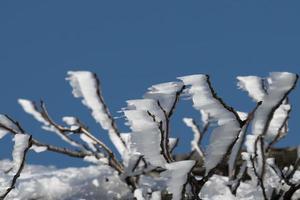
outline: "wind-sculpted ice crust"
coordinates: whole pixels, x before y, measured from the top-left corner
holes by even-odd
[[[141,99],[126,100],[127,106],[121,109],[130,132],[120,131],[114,118],[105,103],[99,80],[94,73],[87,71],[69,71],[66,80],[71,84],[73,97],[82,99],[82,103],[91,111],[91,115],[107,134],[117,151],[115,152],[102,141],[103,134],[94,135],[80,119],[69,115],[62,118],[63,126],[51,118],[43,101],[39,104],[26,99],[18,100],[24,111],[42,124],[43,129],[55,133],[70,146],[62,147],[38,141],[17,122],[8,115],[0,115],[0,139],[12,134],[14,145],[12,153],[12,161],[0,161],[0,199],[27,199],[32,198],[57,199],[134,199],[140,200],[189,199],[300,199],[299,146],[296,160],[291,161],[290,165],[280,169],[275,159],[268,155],[274,145],[288,133],[288,120],[292,107],[288,95],[296,86],[298,75],[286,72],[273,72],[266,78],[254,76],[238,76],[238,87],[246,92],[258,104],[247,114],[231,107],[218,96],[208,75],[201,74],[179,77],[178,81],[155,84],[148,89]],[[182,95],[192,100],[193,106],[202,117],[198,119],[184,116],[183,121],[194,135],[189,152],[186,157],[174,155],[175,150],[181,139],[172,137],[171,121]],[[69,168],[60,170],[52,168],[25,165],[26,157],[31,150],[41,154],[46,151],[56,152],[92,163],[88,168]],[[209,134],[209,145],[202,147],[201,142]],[[246,174],[252,180],[245,181]],[[198,121],[202,122],[200,127]]]

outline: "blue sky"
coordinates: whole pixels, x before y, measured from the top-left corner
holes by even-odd
[[[177,77],[197,73],[209,73],[218,93],[229,105],[248,112],[254,105],[244,92],[237,90],[235,76],[240,75],[252,75],[267,76],[270,71],[287,71],[300,73],[300,11],[300,1],[294,1],[213,1],[77,1],[14,1],[2,0],[0,4],[0,85],[1,97],[0,112],[9,114],[22,123],[25,129],[40,140],[59,145],[65,145],[55,135],[41,131],[37,122],[23,112],[16,102],[19,97],[45,101],[51,114],[58,121],[64,115],[76,115],[89,125],[93,132],[107,142],[106,133],[95,124],[86,108],[82,106],[79,100],[72,97],[70,87],[64,79],[68,70],[92,70],[100,76],[105,99],[114,116],[119,116],[117,111],[124,106],[127,99],[140,98],[147,88],[153,84],[173,80]],[[172,123],[172,134],[181,138],[180,146],[177,151],[187,151],[191,133],[181,122],[182,116],[199,116],[191,107],[191,102],[181,101]],[[40,164],[55,164],[59,167],[83,165],[82,161],[51,153],[38,154],[30,153],[29,162]],[[293,108],[290,124],[290,134],[280,145],[298,145],[300,140],[297,120],[300,116],[300,105],[295,105],[300,99],[300,91],[297,87],[291,97]],[[10,137],[0,141],[1,149],[0,158],[6,157],[10,148]],[[123,131],[127,131],[122,119],[117,122]]]

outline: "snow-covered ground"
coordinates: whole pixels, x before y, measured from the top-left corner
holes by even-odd
[[[98,166],[94,165],[89,167],[57,169],[54,167],[48,167],[36,165],[26,165],[20,177],[17,182],[16,188],[8,195],[7,200],[18,200],[40,199],[53,200],[71,200],[84,199],[88,200],[99,199],[131,199],[131,193],[126,184],[120,180],[116,172],[106,165]],[[0,161],[0,184],[4,182],[6,178],[8,178],[6,174],[3,174],[3,171],[8,169],[11,164],[8,160]]]
[[[123,183],[116,172],[106,165],[98,166],[95,165],[87,167],[58,169],[52,166],[48,167],[37,165],[26,165],[20,177],[17,182],[16,188],[8,195],[7,200],[14,200],[44,199],[49,200],[73,200],[84,199],[88,200],[99,199],[133,199],[132,193],[125,183]],[[256,185],[252,182],[242,183],[237,192],[237,197],[233,196],[227,186],[227,177],[218,176],[214,175],[204,186],[200,195],[202,199],[209,200],[229,199],[258,200],[262,198],[261,191],[257,190]],[[141,186],[145,191],[151,185],[155,190],[164,185],[157,180],[155,187],[153,180],[149,179],[149,177],[141,177]],[[0,161],[0,183],[4,182],[7,177],[3,172],[11,166],[11,162],[7,160]],[[297,171],[294,177],[295,180],[300,178],[300,171]],[[300,199],[300,190],[293,197],[293,199]]]

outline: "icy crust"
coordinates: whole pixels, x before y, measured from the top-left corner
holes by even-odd
[[[270,74],[270,76],[268,79],[268,84],[267,94],[265,94],[262,100],[262,103],[255,112],[254,117],[252,124],[252,130],[254,137],[247,137],[246,144],[248,152],[253,153],[254,147],[251,147],[254,143],[256,136],[264,134],[265,136],[265,141],[269,142],[273,140],[278,132],[279,129],[284,122],[285,118],[287,117],[290,110],[290,104],[282,104],[284,100],[285,95],[293,88],[297,79],[297,75],[295,74],[284,72],[275,72]],[[265,126],[270,115],[273,115],[268,128],[264,133]],[[279,106],[275,111],[273,110],[278,104]]]
[[[208,84],[208,76],[200,74],[198,75],[194,75],[182,77],[178,78],[183,81],[185,85],[190,85],[190,88],[188,88],[187,92],[192,98],[193,102],[193,106],[198,110],[207,113],[211,119],[217,122],[218,126],[213,130],[208,147],[207,152],[206,158],[205,162],[206,174],[212,169],[218,165],[226,154],[229,147],[237,138],[240,131],[240,126],[234,114],[226,109],[216,98],[214,98]]]
[[[24,111],[33,117],[39,122],[42,123],[42,129],[46,130],[47,131],[52,132],[56,134],[63,140],[72,146],[76,147],[80,147],[80,145],[67,137],[63,134],[61,134],[59,130],[54,126],[47,121],[42,115],[42,114],[36,107],[34,103],[34,102],[31,101],[26,99],[18,99],[18,103],[20,104]],[[37,153],[41,152],[41,148],[38,150],[39,149],[34,147],[31,149],[36,150]]]
[[[181,82],[167,82],[165,83],[164,83],[153,85],[149,88],[147,89],[149,90],[144,96],[145,99],[151,99],[158,100],[166,112],[169,113],[174,102],[175,101],[176,93],[182,89],[183,85],[183,83]]]
[[[166,117],[165,115],[169,113],[172,107],[176,100],[176,96],[179,91],[183,88],[183,83],[179,82],[168,82],[151,86],[148,92],[144,95],[144,99],[136,99],[127,101],[127,107],[123,109],[124,114],[127,119],[127,124],[133,132],[130,135],[130,140],[132,148],[136,150],[135,155],[138,153],[144,157],[151,165],[163,167],[166,162],[161,152],[166,152],[173,149],[178,140],[170,138],[168,145],[169,149],[166,149],[165,145],[161,145],[162,143],[162,134],[166,138]],[[163,132],[159,131],[159,126],[163,130]],[[131,148],[131,154],[133,153]]]
[[[248,92],[248,94],[253,100],[257,102],[262,101],[266,93],[264,88],[263,85],[263,80],[261,77],[253,76],[239,76],[237,77],[238,81],[238,87],[243,90],[247,92]]]
[[[195,151],[202,157],[204,156],[202,151],[201,150],[199,146],[199,142],[201,137],[201,134],[198,128],[194,122],[192,118],[183,118],[183,121],[186,125],[187,126],[191,128],[193,133],[194,133],[194,136],[192,141],[191,142],[191,151]]]
[[[26,165],[17,182],[16,188],[11,191],[6,199],[11,200],[23,200],[36,199],[59,200],[69,200],[78,199],[87,200],[110,199],[133,199],[131,192],[127,185],[121,181],[117,173],[112,169],[105,165],[84,167],[80,168],[72,168],[58,169],[51,167],[32,165]],[[235,197],[232,195],[228,187],[228,178],[222,176],[214,175],[203,187],[199,196],[203,199],[208,200],[214,199],[215,200],[223,199],[230,200],[256,200],[262,198],[260,189],[258,189],[256,184],[251,181],[242,182],[237,191],[237,196]],[[144,195],[148,191],[160,191],[164,190],[166,186],[164,182],[172,179],[160,179],[154,180],[150,177],[142,176],[140,182],[142,186],[139,193]],[[7,159],[0,161],[0,185],[4,181],[8,179],[7,174],[3,173],[11,163]],[[281,184],[274,173],[268,173],[268,184],[274,188]],[[293,177],[295,181],[300,180],[300,171],[298,170]],[[300,191],[297,191],[293,196],[292,200],[300,199]],[[160,192],[155,192],[158,194],[152,194],[152,199],[158,198]],[[175,181],[174,186],[179,187]],[[147,189],[149,186],[153,190]],[[268,192],[272,189],[268,187]],[[148,200],[144,196],[143,199]]]
[[[257,101],[257,102],[261,101],[265,101],[266,97],[266,96],[270,95],[270,92],[274,93],[274,88],[276,91],[276,88],[272,85],[276,79],[274,76],[284,76],[280,79],[293,79],[293,75],[296,79],[296,75],[291,74],[286,72],[282,73],[276,72],[278,73],[273,73],[270,78],[268,78],[266,82],[263,78],[262,78],[254,76],[241,76],[237,77],[238,81],[238,84],[239,88],[248,92],[249,96],[253,98],[253,100]],[[291,109],[291,105],[286,102],[283,102],[275,111],[272,118],[267,131],[266,135],[266,139],[270,141],[274,139],[276,136],[279,130],[285,122]],[[287,132],[287,128],[285,131],[282,131],[282,136]],[[270,97],[269,99],[273,98]]]
[[[282,131],[282,133],[281,137],[285,135],[288,130],[287,127],[283,127],[284,123],[285,124],[288,117],[289,113],[291,110],[291,105],[287,104],[281,104],[275,111],[273,117],[271,121],[268,129],[266,135],[266,140],[268,141],[272,141],[276,136],[279,131]],[[279,130],[283,128],[287,129],[285,130]]]
[[[166,162],[161,154],[161,136],[160,131],[158,127],[158,122],[154,121],[154,119],[150,116],[148,112],[155,114],[156,119],[159,120],[162,114],[160,115],[158,114],[160,110],[159,109],[155,100],[149,99],[140,99],[138,100],[131,100],[127,101],[128,106],[123,111],[127,119],[127,123],[132,131],[130,138],[132,143],[132,147],[139,153],[144,156],[145,159],[154,166],[159,166],[163,167]]]
[[[25,134],[18,134],[14,135],[14,146],[12,154],[13,160],[13,168],[12,173],[16,173],[16,172],[20,167],[21,164],[23,160],[25,155],[24,154],[25,150],[29,147],[30,136]]]
[[[294,85],[297,78],[298,77],[294,74],[285,72],[279,73],[271,73],[269,80],[270,84],[268,89],[268,93],[263,99],[263,101],[256,111],[254,116],[252,130],[255,135],[259,135],[263,133],[263,130],[268,118],[272,111],[274,107],[282,102],[285,94],[290,90],[291,90]]]
[[[172,193],[172,199],[174,200],[178,200],[182,199],[182,194],[183,188],[187,181],[188,175],[191,170],[195,164],[195,161],[191,160],[186,160],[184,161],[180,161],[166,164],[165,167],[167,170],[161,173],[161,176],[167,178],[167,189],[169,193]]]
[[[9,165],[5,167],[11,166],[11,168],[7,169],[3,172],[3,170],[1,170],[0,181],[0,196],[2,196],[11,185],[12,180],[13,178],[18,172],[22,165],[22,163],[25,158],[25,153],[26,149],[28,149],[30,145],[30,137],[29,135],[21,134],[15,134],[13,139],[14,141],[14,145],[12,154],[13,160],[13,162]],[[9,173],[5,173],[6,170]]]
[[[49,124],[43,117],[40,112],[38,112],[36,107],[35,107],[34,103],[26,99],[18,99],[18,102],[21,106],[25,112],[31,115],[38,121],[44,124],[46,125],[44,126],[48,126]]]
[[[259,200],[263,198],[261,194],[261,189],[257,187],[256,183],[250,182],[252,181],[241,182],[241,184],[237,190],[237,192],[236,196],[232,195],[232,194],[229,189],[228,184],[228,178],[226,177],[221,176],[217,175],[214,175],[203,187],[199,196],[204,200],[218,200],[222,199],[231,200]],[[269,196],[270,198],[272,190],[275,189],[279,189],[283,187],[286,187],[286,185],[282,185],[280,181],[278,181],[277,175],[270,173],[271,174],[267,174],[269,182],[265,182],[268,197]],[[300,198],[300,191],[298,191],[293,195],[292,200],[296,200]],[[288,186],[287,188],[283,188],[284,190],[288,189]]]
[[[20,177],[17,182],[16,188],[11,191],[6,199],[11,200],[47,199],[48,200],[69,200],[78,199],[85,200],[112,199],[132,199],[131,192],[125,183],[121,181],[117,173],[112,169],[106,165],[77,168],[73,168],[57,169],[53,167],[49,167],[32,165],[26,165]],[[0,162],[1,173],[9,163],[9,161],[5,160]],[[0,180],[6,179],[5,174],[0,174]]]
[[[17,132],[20,132],[19,128],[6,117],[5,115],[1,114],[0,113],[0,140],[1,139],[9,132],[6,128],[13,130]],[[1,126],[3,126],[5,127],[1,127]]]
[[[245,139],[245,136],[247,132],[247,127],[245,126],[243,126],[239,134],[238,138],[236,142],[233,146],[231,152],[229,156],[228,162],[228,166],[229,176],[231,177],[233,176],[233,172],[235,167],[235,164],[239,155],[240,155],[241,148]]]
[[[109,137],[114,145],[122,156],[127,152],[126,147],[113,126],[114,126],[112,119],[108,110],[104,103],[101,95],[101,91],[99,90],[98,81],[96,77],[93,73],[86,71],[69,71],[66,80],[68,80],[73,89],[72,93],[73,93],[74,97],[79,98],[83,98],[82,103],[88,107],[92,111],[92,115],[97,122],[101,125],[103,129],[108,130]]]

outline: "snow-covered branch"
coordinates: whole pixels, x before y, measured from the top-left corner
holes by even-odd
[[[120,136],[120,132],[117,128],[116,124],[108,109],[108,108],[104,102],[104,99],[101,92],[99,84],[99,80],[95,74],[87,71],[69,71],[66,80],[68,80],[73,89],[73,93],[74,97],[79,98],[83,98],[82,103],[90,109],[95,120],[100,124],[102,128],[108,131],[108,134],[112,142],[122,157],[127,153],[127,149],[125,143]]]
[[[141,99],[127,100],[127,106],[122,109],[126,122],[130,129],[129,133],[122,132],[118,129],[115,121],[104,101],[97,76],[93,73],[86,71],[69,71],[67,79],[72,87],[74,97],[82,99],[83,104],[89,108],[94,119],[102,128],[108,132],[108,136],[120,155],[120,160],[110,146],[94,135],[82,121],[72,116],[66,116],[62,118],[63,124],[55,121],[50,115],[43,101],[38,105],[32,101],[22,99],[18,100],[24,111],[41,123],[43,129],[58,134],[62,140],[66,141],[70,146],[66,148],[42,142],[34,138],[16,121],[7,115],[0,115],[0,140],[9,133],[15,142],[12,154],[13,160],[11,165],[9,161],[0,161],[0,199],[13,199],[17,197],[21,199],[36,198],[54,199],[75,198],[104,198],[149,200],[228,199],[298,199],[300,195],[300,173],[299,169],[300,161],[300,147],[297,156],[284,157],[284,164],[280,163],[281,159],[274,152],[274,144],[285,136],[288,132],[288,123],[291,106],[289,95],[296,85],[298,79],[298,75],[286,72],[279,72],[271,73],[269,78],[262,78],[254,76],[237,76],[239,88],[246,91],[257,104],[249,113],[241,112],[225,103],[217,94],[208,75],[201,74],[179,77],[180,81],[162,83],[151,86]],[[24,165],[26,156],[30,149],[36,152],[50,151],[92,162],[95,164],[81,170],[73,169],[66,173],[59,170],[54,170],[52,175],[39,175],[35,178]],[[190,97],[193,103],[193,107],[201,113],[202,127],[197,124],[198,119],[188,118],[183,118],[183,122],[190,128],[194,135],[191,144],[191,151],[184,154],[176,154],[173,150],[179,144],[180,136],[176,138],[172,137],[171,126],[171,120],[182,95]],[[32,188],[40,188],[43,181],[39,182],[41,177],[49,184],[56,173],[63,173],[54,180],[57,190],[51,194],[49,189],[39,190]],[[210,139],[207,145],[200,145],[201,140],[209,135]],[[69,180],[76,180],[80,186],[74,187],[74,182]],[[99,191],[105,191],[105,195],[99,196]],[[295,148],[288,151],[295,155]],[[24,190],[24,184],[30,188]],[[289,167],[285,162],[289,159]],[[24,171],[28,174],[20,176]],[[70,172],[77,174],[75,178]],[[88,185],[88,189],[80,190]],[[27,191],[35,191],[29,195]],[[100,172],[105,168],[106,173]],[[34,177],[34,181],[29,180]],[[62,191],[66,187],[71,187]]]

